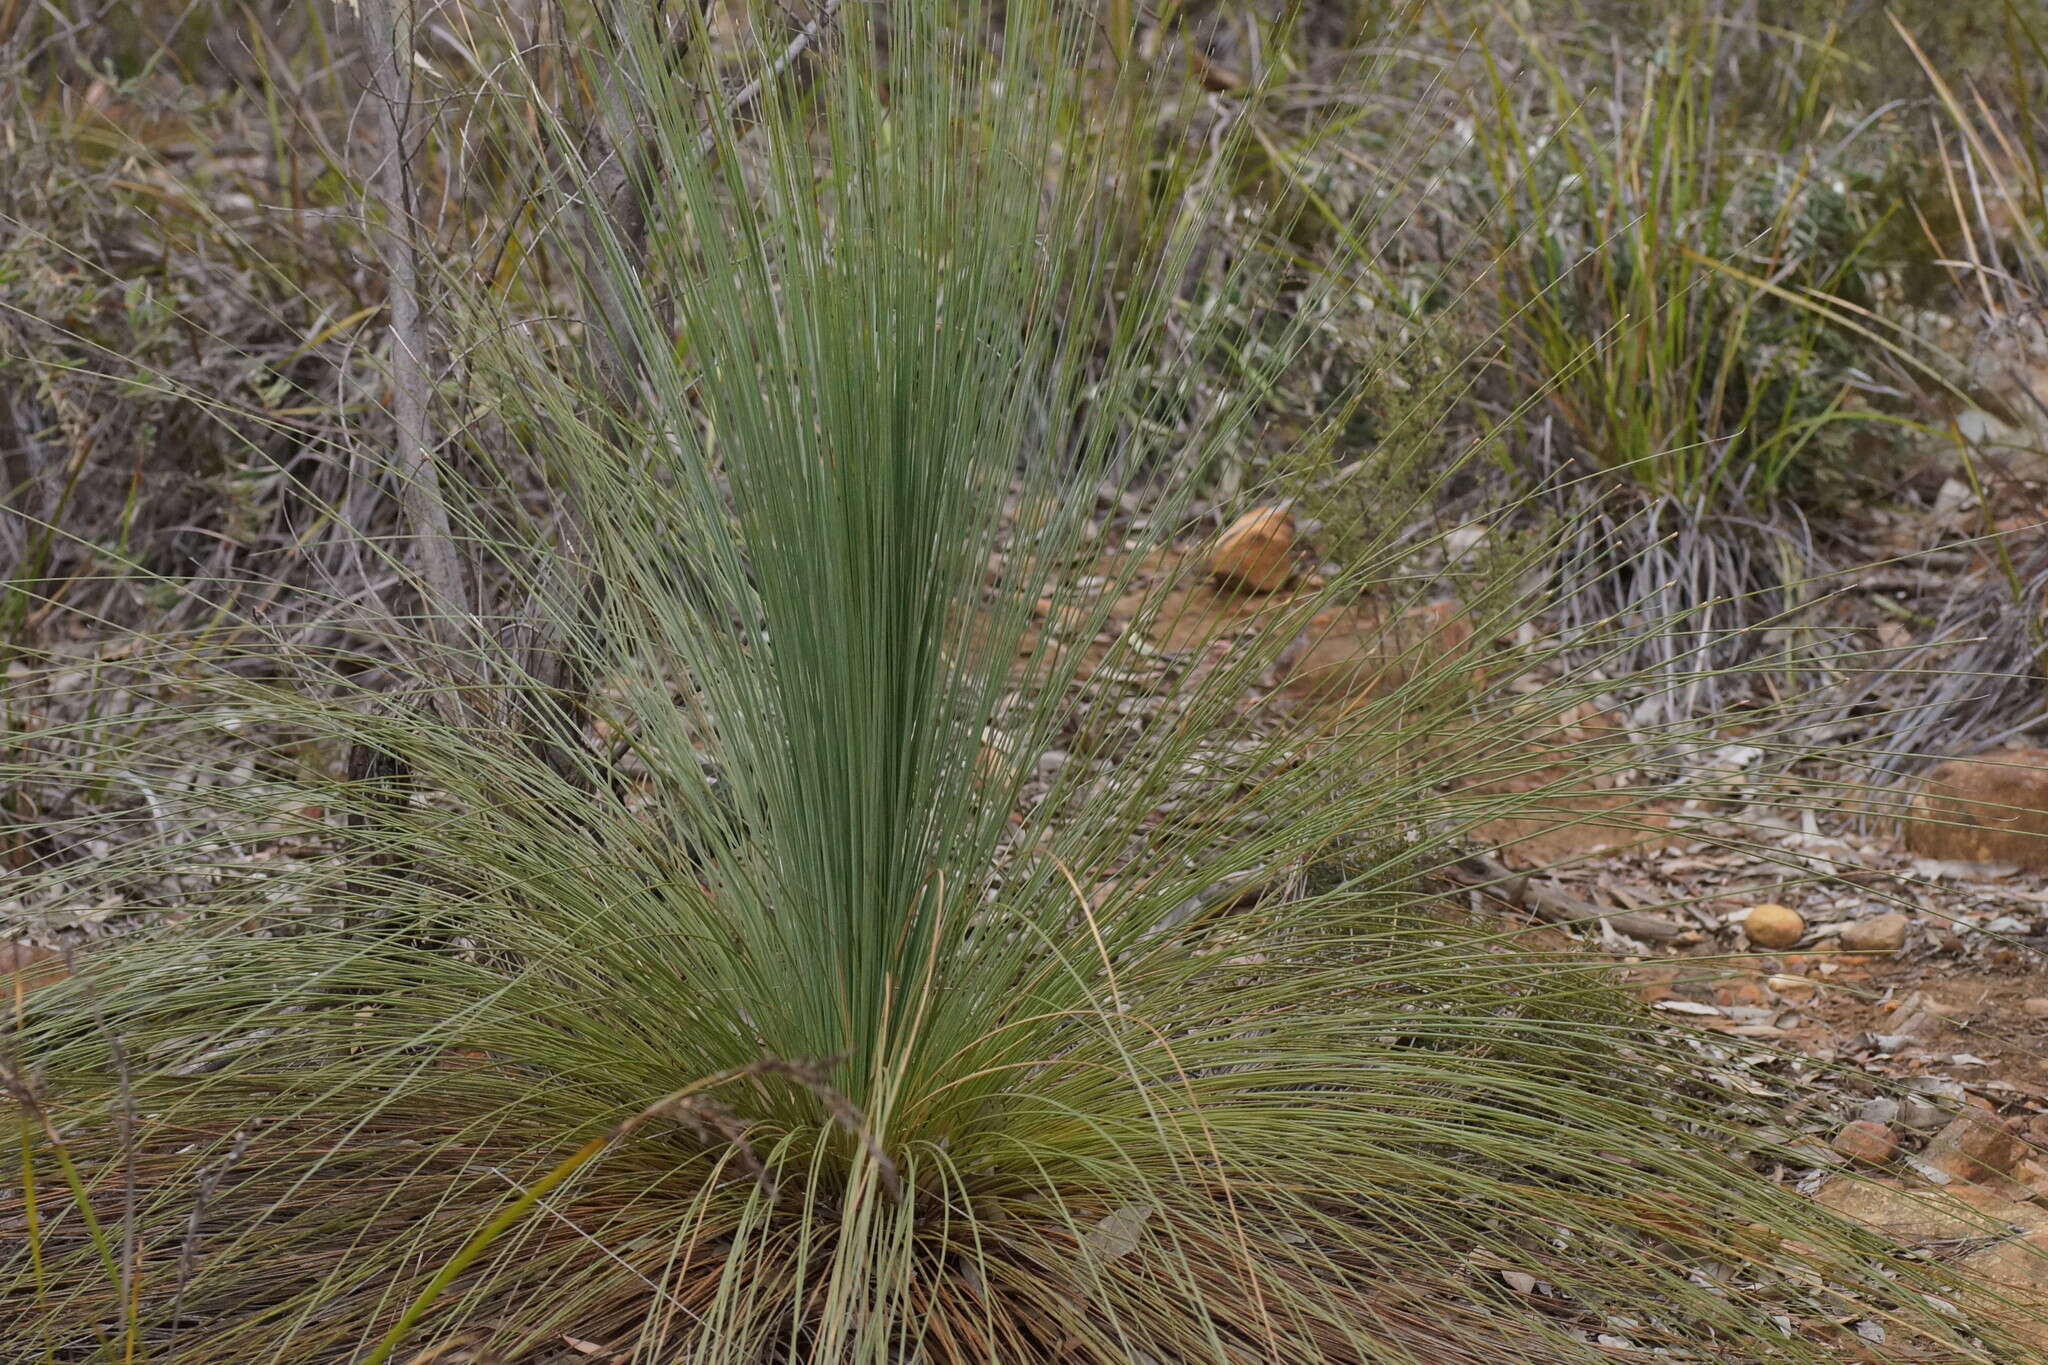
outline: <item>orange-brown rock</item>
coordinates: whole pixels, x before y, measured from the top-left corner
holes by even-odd
[[[1778,998],[1789,1003],[1803,1003],[1813,998],[1818,992],[1818,987],[1814,981],[1800,975],[1781,974],[1768,977],[1766,984]]]
[[[1744,933],[1751,943],[1762,948],[1779,949],[1791,947],[1802,938],[1806,931],[1805,921],[1797,911],[1782,905],[1769,903],[1755,906],[1743,922]]]
[[[2048,749],[2005,750],[1944,762],[1931,772],[1903,819],[1907,848],[1920,856],[1946,860],[2012,863],[2037,870],[2048,869]]]
[[[2048,1352],[2048,1231],[2036,1230],[2022,1237],[1999,1239],[1961,1259],[1959,1269],[1992,1288],[1970,1304],[1981,1313],[2004,1326],[2018,1341],[2036,1352]]]
[[[1816,1202],[1838,1215],[1866,1225],[1899,1242],[1913,1242],[1969,1236],[1982,1225],[1964,1208],[1938,1192],[1907,1190],[1897,1180],[1841,1175],[1829,1179],[1814,1195]]]
[[[2022,1343],[2048,1353],[2048,1212],[2036,1203],[2019,1203],[1980,1187],[1964,1186],[1954,1193],[1991,1221],[1990,1226],[1977,1229],[1978,1248],[1960,1259],[1958,1268],[1987,1287],[1983,1294],[1971,1294],[1968,1306],[1989,1319],[2003,1323]]]
[[[2048,1228],[2048,1210],[1980,1187],[1963,1185],[1940,1190],[1906,1188],[1897,1179],[1845,1175],[1832,1176],[1815,1194],[1816,1202],[1841,1216],[1860,1222],[1904,1244],[1971,1237],[2002,1226],[2017,1226],[2033,1230]]]
[[[1967,1106],[1930,1141],[1922,1157],[1925,1163],[1957,1180],[1974,1181],[1997,1179],[2009,1175],[2027,1154],[2027,1144],[1993,1113]]]
[[[2048,1209],[1973,1185],[1960,1185],[1944,1191],[1906,1189],[1893,1180],[1837,1176],[1820,1187],[1815,1201],[1838,1214],[1864,1224],[1907,1246],[1946,1241],[1966,1241],[1977,1246],[1958,1264],[1983,1290],[1969,1293],[1968,1306],[1975,1314],[2000,1322],[2029,1345],[2048,1347]]]
[[[1292,510],[1282,504],[1255,508],[1238,518],[1225,530],[1207,559],[1210,574],[1224,584],[1255,593],[1271,593],[1287,586],[1296,577],[1296,522]]]

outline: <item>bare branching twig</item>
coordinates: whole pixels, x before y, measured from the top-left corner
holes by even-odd
[[[392,352],[393,463],[431,633],[443,656],[438,662],[444,687],[435,704],[452,724],[462,717],[461,685],[470,679],[474,657],[474,616],[436,459],[429,414],[431,383],[427,316],[422,302],[417,242],[415,159],[423,132],[413,91],[411,24],[404,0],[360,0],[359,9],[370,72],[369,95],[380,157],[372,181],[382,220],[377,236],[384,259]]]

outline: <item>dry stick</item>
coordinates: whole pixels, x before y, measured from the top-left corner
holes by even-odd
[[[43,1100],[38,1079],[19,1065],[10,1053],[0,1049],[0,1093],[4,1093],[16,1104],[23,1116],[42,1132],[58,1165],[76,1209],[110,1282],[121,1284],[121,1270],[115,1250],[94,1210],[84,1180]],[[33,1158],[26,1136],[22,1142],[25,1198],[34,1199],[32,1186]],[[36,1238],[34,1209],[28,1210],[31,1255],[40,1261],[40,1243]]]
[[[462,685],[470,679],[474,623],[468,604],[469,596],[433,451],[428,413],[430,384],[426,319],[420,296],[416,239],[416,187],[411,170],[419,131],[413,94],[411,30],[390,0],[358,0],[370,72],[370,100],[380,156],[372,181],[383,215],[383,230],[377,233],[385,263],[392,344],[394,467],[400,482],[401,505],[413,546],[429,629],[440,651],[439,670],[448,686],[436,694],[436,708],[451,725],[463,719]]]
[[[582,581],[579,599],[573,603],[550,594],[548,581],[529,595],[519,616],[500,637],[511,668],[523,691],[514,693],[506,723],[531,753],[570,788],[587,793],[595,789],[592,772],[579,758],[585,753],[581,738],[590,715],[591,684],[580,658],[573,652],[562,622],[571,615],[594,622],[602,610],[599,578],[572,558],[548,561],[545,574],[574,573]]]
[[[370,74],[370,96],[381,155],[373,180],[385,223],[380,239],[386,267],[392,348],[394,460],[403,515],[413,547],[428,624],[440,655],[436,668],[445,687],[435,695],[436,710],[453,726],[470,714],[464,695],[478,679],[480,635],[436,462],[429,415],[428,325],[420,291],[414,163],[423,131],[416,116],[411,77],[411,26],[390,0],[359,0]],[[590,785],[565,747],[586,711],[581,680],[572,677],[568,653],[536,643],[513,661],[541,673],[524,673],[537,683],[534,712],[495,717],[524,738],[551,768],[574,786]],[[360,759],[367,770],[360,776],[404,777],[402,770],[367,772],[393,757],[358,745],[350,760],[352,779]]]
[[[768,1059],[754,1064],[748,1069],[752,1074],[784,1076],[807,1089],[826,1107],[832,1118],[859,1142],[873,1164],[886,1192],[893,1202],[901,1202],[903,1191],[899,1169],[875,1136],[864,1114],[841,1092],[829,1083],[830,1062],[804,1064]]]
[[[590,166],[588,192],[570,195],[582,207],[574,242],[583,259],[584,310],[600,383],[615,411],[625,414],[642,402],[640,379],[646,367],[636,331],[627,321],[627,302],[607,261],[606,236],[609,229],[634,277],[647,275],[648,187],[655,173],[656,146],[644,129],[629,155],[620,142],[635,130],[624,62],[612,61],[597,74],[596,109],[582,138],[584,163]],[[572,514],[565,514],[560,534],[578,549],[547,561],[544,576],[499,638],[513,676],[525,687],[502,719],[540,761],[572,788],[588,793],[596,785],[586,764],[579,761],[579,738],[590,711],[590,682],[569,638],[575,621],[596,621],[603,609],[604,582],[579,554],[588,541]],[[675,57],[680,60],[685,43],[677,41]]]
[[[174,1341],[179,1331],[181,1311],[187,1289],[197,1268],[200,1241],[208,1205],[227,1176],[242,1160],[262,1120],[258,1118],[243,1125],[232,1134],[230,1147],[223,1159],[201,1173],[180,1250],[175,1287],[168,1316],[170,1336]]]
[[[646,276],[647,188],[655,172],[656,150],[653,139],[643,129],[630,153],[623,146],[624,138],[636,130],[626,85],[630,73],[625,63],[611,60],[598,75],[595,110],[583,137],[585,163],[591,166],[589,192],[575,196],[583,205],[580,241],[590,324],[586,331],[593,342],[598,369],[612,403],[623,410],[637,406],[644,360],[636,331],[627,320],[627,302],[606,262],[606,228],[614,235],[630,272]]]
[[[843,4],[843,0],[827,0],[818,17],[805,25],[770,66],[761,75],[737,92],[726,108],[727,116],[735,120],[746,112],[758,99],[768,85],[778,79],[817,39],[833,20]],[[714,126],[701,134],[696,150],[699,157],[708,157],[717,146],[717,130]]]
[[[415,773],[407,759],[366,739],[358,739],[348,752],[345,778],[350,794],[360,793],[360,803],[348,806],[344,818],[345,828],[362,831],[379,824],[387,834],[400,828],[399,821],[408,806]],[[353,877],[342,886],[341,907],[347,919],[349,907],[375,903],[378,898],[377,881]],[[404,856],[386,849],[375,853],[357,853],[361,866],[370,876],[396,877]]]

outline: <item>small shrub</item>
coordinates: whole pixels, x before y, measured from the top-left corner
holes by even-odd
[[[1510,387],[1541,398],[1538,410],[1557,424],[1551,450],[1633,484],[1695,504],[1771,506],[1784,497],[1808,500],[1874,473],[1867,442],[1850,458],[1852,437],[1880,425],[1887,386],[1867,371],[1871,348],[1841,324],[1870,303],[1868,244],[1886,214],[1868,178],[1807,151],[1782,153],[1755,149],[1720,97],[1715,27],[1675,27],[1661,47],[1621,61],[1605,81],[1574,77],[1539,37],[1526,38],[1534,86],[1524,90],[1490,59],[1468,109],[1472,136],[1485,165],[1477,238]]]

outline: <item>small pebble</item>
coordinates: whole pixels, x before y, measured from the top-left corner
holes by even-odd
[[[2033,997],[2022,1002],[2021,1009],[2029,1016],[2036,1019],[2048,1019],[2048,997]]]
[[[1287,586],[1295,576],[1296,521],[1292,512],[1285,504],[1258,507],[1239,517],[1219,538],[1207,562],[1211,574],[1224,584],[1255,593],[1273,592]]]
[[[1840,934],[1841,947],[1847,951],[1870,952],[1896,952],[1905,942],[1911,922],[1907,915],[1897,912],[1888,912],[1868,919],[1857,920],[1842,927]]]
[[[1761,984],[1750,978],[1717,983],[1713,990],[1714,1002],[1719,1005],[1757,1008],[1769,1005],[1769,999]]]
[[[1781,974],[1768,977],[1767,985],[1783,999],[1796,1003],[1811,997],[1816,991],[1815,983],[1802,976]]]

